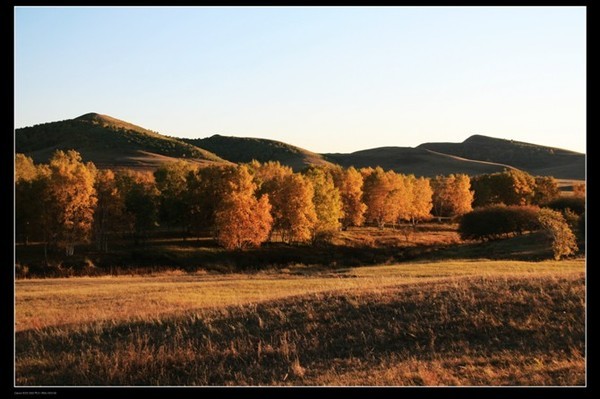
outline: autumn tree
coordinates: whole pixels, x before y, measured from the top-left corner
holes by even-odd
[[[186,195],[188,175],[196,169],[191,163],[180,160],[161,165],[154,173],[154,177],[156,182],[156,186],[160,193],[159,202],[159,219],[162,223],[183,228],[189,232],[190,212],[188,198]]]
[[[430,179],[422,177],[416,178],[412,175],[406,177],[411,191],[410,200],[410,204],[409,219],[413,225],[418,221],[427,220],[431,218],[432,200],[433,191],[430,184]]]
[[[493,204],[518,205],[523,205],[530,204],[534,196],[535,184],[535,179],[530,175],[525,172],[514,169],[510,169],[500,173],[496,173],[478,176],[472,179],[471,184],[475,193],[474,198],[474,206],[483,206]]]
[[[311,182],[301,175],[293,173],[291,168],[282,165],[278,162],[269,162],[262,164],[255,161],[250,164],[250,168],[253,172],[254,180],[257,185],[257,195],[268,195],[272,207],[271,212],[273,219],[273,227],[272,232],[280,234],[282,241],[290,243],[307,241],[311,239],[317,218],[313,201],[314,190]]]
[[[362,169],[361,172],[364,176],[363,193],[363,203],[367,206],[365,216],[368,221],[373,221],[381,228],[383,228],[388,218],[388,211],[387,206],[388,194],[393,190],[387,174],[380,166],[374,169]]]
[[[52,202],[54,222],[52,227],[53,239],[64,246],[67,257],[73,255],[76,244],[88,241],[91,233],[94,210],[97,200],[94,185],[96,170],[95,166],[91,163],[84,164],[79,153],[72,150],[65,152],[58,150],[49,161],[50,172],[46,195]]]
[[[270,213],[271,207],[267,195],[263,195],[258,200],[255,196],[256,186],[253,182],[247,166],[243,165],[237,167],[225,182],[225,188],[222,202],[218,206],[215,218],[218,239],[219,243],[229,250],[256,247],[266,241],[272,226],[273,220]]]
[[[571,255],[576,253],[578,249],[575,236],[569,227],[561,213],[547,208],[543,208],[539,211],[538,218],[539,222],[543,229],[551,240],[554,257],[557,260],[563,257]]]
[[[343,207],[339,191],[334,185],[332,176],[324,168],[312,167],[307,171],[306,176],[313,186],[314,192],[313,201],[317,219],[313,229],[313,240],[326,240],[330,238],[334,232],[339,230],[341,226],[340,221],[343,217]]]
[[[235,168],[231,166],[207,166],[196,170],[196,171],[187,175],[186,182],[187,189],[185,193],[186,201],[188,205],[190,230],[197,233],[202,231],[211,230],[216,239],[215,218],[217,209],[223,198],[226,186],[225,182],[231,174],[235,173]]]
[[[363,191],[363,177],[361,173],[353,167],[345,169],[339,166],[330,169],[334,182],[335,187],[339,190],[341,199],[344,216],[342,220],[343,227],[354,226],[361,226],[364,222],[365,218],[366,206],[362,201]]]
[[[576,198],[577,197],[585,198],[586,186],[586,184],[584,183],[578,183],[573,185],[573,194]]]
[[[469,176],[464,174],[451,174],[447,176],[437,176],[431,180],[431,185],[433,190],[432,197],[433,212],[436,216],[451,217],[462,215],[471,211],[474,194],[470,189],[471,185]]]
[[[159,191],[156,187],[153,175],[151,173],[128,171],[123,171],[116,174],[117,187],[123,196],[125,205],[125,215],[127,219],[129,227],[133,234],[135,244],[145,243],[149,231],[158,224]]]
[[[554,177],[548,176],[536,176],[535,179],[535,185],[534,194],[533,198],[532,203],[540,205],[545,204],[559,197],[560,192],[559,190],[558,183]]]
[[[396,223],[402,220],[411,220],[412,205],[413,199],[413,189],[412,180],[414,176],[410,177],[403,174],[395,173],[392,169],[386,173],[390,190],[386,195],[384,203],[385,207],[384,212],[384,222],[390,224],[395,227]]]

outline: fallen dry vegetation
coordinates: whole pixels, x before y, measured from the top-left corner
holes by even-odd
[[[165,275],[150,277],[83,278],[17,281],[17,323],[23,323],[16,335],[16,385],[583,385],[585,381],[585,295],[584,260],[558,262],[475,261],[423,263],[350,269],[343,271],[302,275],[302,268],[261,275]],[[58,309],[64,315],[75,314],[70,323],[62,324],[51,314]],[[159,313],[135,313],[132,309],[151,309],[155,303]],[[36,310],[40,326],[23,314]],[[96,318],[90,309],[104,309]],[[126,306],[129,297],[137,306]],[[161,303],[158,298],[170,298]]]

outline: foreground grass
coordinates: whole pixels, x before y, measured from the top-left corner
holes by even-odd
[[[16,331],[39,329],[52,326],[72,327],[77,328],[80,324],[98,321],[118,322],[154,319],[159,321],[166,315],[172,315],[196,309],[207,309],[242,305],[276,300],[291,296],[339,290],[348,291],[375,289],[395,285],[463,276],[496,276],[519,275],[534,276],[549,274],[581,273],[584,268],[584,259],[557,262],[553,261],[537,262],[474,260],[458,261],[419,262],[394,265],[341,269],[335,270],[298,266],[274,272],[261,272],[253,274],[219,274],[172,272],[150,276],[86,277],[51,279],[16,280]]]
[[[94,322],[67,328],[59,326],[17,332],[16,338],[16,367],[17,385],[581,385],[585,383],[584,332],[585,280],[580,264],[566,267],[567,271],[526,272],[523,265],[513,265],[505,272],[495,272],[480,276],[456,276],[342,291],[319,292],[261,303],[191,311],[181,315],[136,321]],[[382,274],[392,274],[391,270],[381,269]]]

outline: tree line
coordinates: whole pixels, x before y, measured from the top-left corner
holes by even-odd
[[[73,255],[76,245],[93,241],[99,250],[107,251],[112,242],[129,234],[138,245],[146,240],[150,231],[160,225],[179,229],[188,236],[210,233],[227,249],[242,249],[258,246],[269,240],[278,240],[288,243],[314,243],[330,239],[334,232],[351,226],[374,225],[382,228],[400,223],[416,223],[433,217],[456,217],[470,212],[474,206],[500,202],[521,205],[546,202],[558,196],[558,186],[553,178],[535,178],[516,170],[473,178],[460,174],[431,178],[417,177],[376,168],[309,167],[300,173],[277,162],[254,162],[233,166],[212,166],[202,167],[183,161],[164,164],[153,173],[128,170],[97,169],[93,163],[83,161],[79,153],[71,151],[57,151],[47,164],[34,164],[33,159],[18,153],[15,160],[16,225],[17,239],[22,242],[41,241],[47,247],[64,248],[66,255]]]

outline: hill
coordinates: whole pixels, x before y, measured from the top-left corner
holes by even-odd
[[[295,171],[299,171],[310,165],[324,165],[329,164],[322,155],[285,143],[273,140],[255,138],[233,137],[216,135],[202,139],[180,139],[191,144],[208,150],[229,161],[237,163],[246,163],[255,160],[262,162],[273,161],[278,161],[282,164],[292,167]]]
[[[576,179],[581,180],[585,179],[585,154],[557,148],[510,140],[494,138],[481,135],[473,135],[461,143],[422,143],[419,148],[470,159],[511,165],[535,175],[551,175],[557,178],[566,179]]]
[[[15,133],[15,142],[16,152],[23,153],[33,158],[35,162],[47,162],[54,152],[59,149],[64,150],[74,149],[81,153],[84,160],[94,162],[98,167],[135,168],[154,168],[165,162],[183,158],[200,164],[221,163],[227,162],[214,154],[202,149],[181,141],[112,117],[95,113],[89,113],[74,119],[48,123],[17,129]]]
[[[346,167],[353,166],[358,168],[363,167],[373,167],[380,166],[385,169],[392,169],[397,172],[408,174],[414,174],[418,176],[427,176],[446,175],[452,173],[464,173],[470,175],[499,172],[511,166],[488,162],[475,161],[432,151],[422,148],[398,147],[383,147],[359,151],[349,154],[325,154],[325,159]]]

